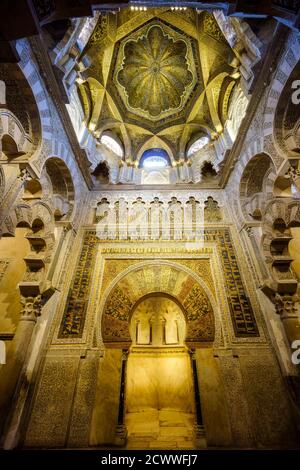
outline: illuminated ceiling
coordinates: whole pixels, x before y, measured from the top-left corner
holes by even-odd
[[[196,87],[197,81],[196,69],[190,44],[181,39],[181,35],[174,39],[173,29],[168,28],[170,34],[167,34],[166,28],[155,20],[143,28],[138,30],[128,41],[124,40],[121,44],[114,74],[114,82],[123,101],[126,110],[131,114],[133,119],[137,116],[151,120],[157,125],[158,121],[182,111],[191,94]]]
[[[197,136],[208,136],[214,139],[223,130],[226,120],[230,96],[238,75],[236,56],[224,37],[213,14],[205,12],[198,14],[193,10],[181,12],[163,8],[138,12],[125,9],[116,14],[100,15],[96,26],[80,58],[79,64],[81,68],[79,84],[79,95],[84,109],[86,126],[98,139],[104,130],[113,130],[124,144],[125,158],[135,159],[146,146],[165,148],[178,159],[185,152],[189,141]]]

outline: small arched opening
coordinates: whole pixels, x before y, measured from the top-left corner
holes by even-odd
[[[41,184],[38,179],[34,178],[25,182],[24,188],[23,199],[40,199],[42,196],[42,188]]]
[[[99,183],[104,184],[109,184],[109,168],[106,162],[103,161],[99,163],[95,169],[92,174]]]
[[[51,157],[46,161],[45,170],[51,184],[52,200],[54,208],[54,214],[55,220],[65,220],[71,217],[74,208],[75,200],[75,189],[73,179],[69,169],[63,160],[57,157]]]
[[[15,141],[10,135],[6,134],[1,138],[2,152],[4,153],[8,160],[12,159],[24,154],[24,152],[20,152],[17,145]]]

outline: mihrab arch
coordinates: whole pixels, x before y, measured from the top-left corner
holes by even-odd
[[[187,326],[186,343],[194,346],[203,343],[213,343],[215,336],[215,326],[214,311],[208,289],[203,287],[203,282],[199,282],[191,273],[184,270],[182,266],[172,263],[160,263],[143,263],[126,273],[122,273],[110,286],[106,292],[101,321],[102,338],[107,347],[130,347],[131,341],[129,325],[132,312],[139,301],[149,295],[167,295],[180,305],[185,314]]]

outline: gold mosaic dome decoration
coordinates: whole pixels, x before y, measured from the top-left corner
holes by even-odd
[[[146,113],[149,119],[160,119],[166,112],[175,111],[182,107],[190,91],[193,80],[193,74],[189,69],[187,44],[182,40],[173,38],[164,32],[160,26],[154,25],[149,28],[146,34],[136,40],[127,41],[123,49],[124,56],[121,69],[117,74],[117,80],[124,90],[122,97],[129,108]]]
[[[197,135],[215,136],[222,131],[228,116],[228,107],[232,91],[237,81],[232,75],[236,73],[236,55],[225,38],[213,14],[206,12],[197,13],[192,8],[184,12],[173,11],[169,8],[150,8],[145,11],[133,11],[125,8],[115,14],[99,15],[96,25],[82,53],[78,64],[80,71],[78,83],[78,93],[83,107],[86,126],[97,139],[101,137],[104,131],[111,130],[123,144],[126,157],[138,158],[145,148],[168,148],[173,155],[184,155],[189,143]]]

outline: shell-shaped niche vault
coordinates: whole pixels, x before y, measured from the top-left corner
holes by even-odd
[[[167,346],[179,346],[184,344],[186,329],[186,325],[184,315],[179,305],[172,299],[159,294],[155,296],[151,295],[141,300],[135,308],[131,319],[130,328],[131,336],[133,345],[138,346],[152,346],[156,347]]]

